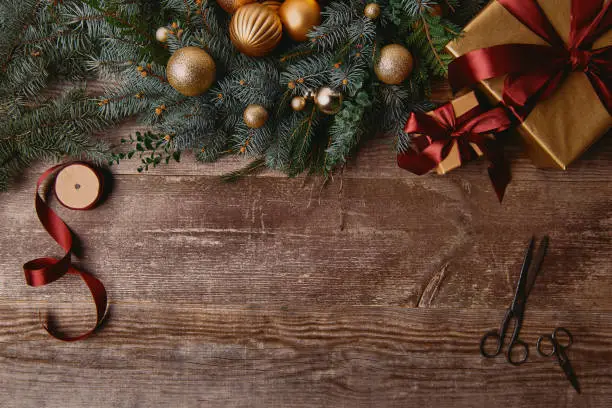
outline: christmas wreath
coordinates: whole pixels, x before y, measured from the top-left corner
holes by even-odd
[[[365,138],[389,134],[397,151],[405,151],[411,142],[402,129],[410,112],[432,108],[428,98],[433,77],[444,77],[451,56],[444,52],[444,46],[460,34],[461,26],[477,12],[484,0],[388,0],[372,2],[353,0],[267,0],[260,3],[250,0],[8,0],[0,4],[0,21],[5,29],[0,41],[0,119],[8,124],[0,128],[0,188],[6,188],[9,179],[35,159],[61,156],[86,157],[95,161],[118,162],[135,156],[141,160],[139,171],[180,158],[181,151],[193,150],[198,161],[210,162],[230,153],[250,158],[246,167],[230,175],[229,179],[265,166],[293,176],[308,170],[328,175],[343,164]],[[131,148],[114,151],[95,139],[95,133],[134,115],[151,130],[147,133],[126,136],[122,141]],[[44,91],[58,78],[78,79],[102,78],[107,86],[101,97],[89,98],[78,88],[59,95]]]

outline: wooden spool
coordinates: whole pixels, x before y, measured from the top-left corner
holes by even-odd
[[[91,167],[83,163],[76,163],[64,167],[57,175],[55,183],[55,194],[59,202],[66,207],[75,210],[86,210],[92,208],[98,201],[102,193],[102,182],[98,173]]]

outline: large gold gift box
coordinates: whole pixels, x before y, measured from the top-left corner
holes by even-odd
[[[549,99],[539,102],[523,123],[518,128],[534,164],[539,167],[553,167],[564,169],[612,126],[612,117],[607,111],[584,73],[573,71]],[[545,41],[531,31],[519,21],[498,2],[493,1],[467,25],[463,36],[447,45],[447,50],[456,57],[473,50],[498,45],[515,43],[547,45]],[[567,43],[570,30],[570,18],[571,0],[537,0],[540,6],[563,40]],[[504,76],[481,82],[481,88],[494,103],[502,100]],[[609,30],[594,43],[594,50],[612,44],[612,30]]]

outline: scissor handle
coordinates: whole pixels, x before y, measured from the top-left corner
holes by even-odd
[[[506,357],[508,362],[513,365],[517,366],[522,364],[526,362],[529,356],[529,349],[527,343],[517,338],[509,344]],[[513,349],[517,346],[523,347],[523,352],[520,358],[516,360],[513,359]]]
[[[550,357],[554,354],[555,354],[557,350],[557,346],[555,341],[552,336],[547,334],[548,335],[543,335],[539,337],[537,341],[536,346],[538,353],[539,354],[544,357]],[[542,347],[543,341],[545,340],[551,344],[551,348],[549,352],[545,352]]]
[[[503,340],[498,330],[492,330],[485,333],[482,337],[480,343],[480,352],[483,357],[490,358],[494,358],[500,354],[503,346]],[[494,338],[496,342],[496,346],[493,353],[488,353],[486,350],[486,344],[489,338]]]
[[[549,357],[555,354],[559,360],[564,360],[566,357],[563,351],[568,348],[573,344],[573,336],[567,329],[560,327],[554,329],[553,333],[550,335],[543,335],[539,337],[536,346],[539,354],[544,357]],[[550,343],[552,347],[549,352],[545,352],[542,347],[543,339]],[[563,339],[565,335],[567,339],[566,345]]]
[[[556,344],[562,348],[565,349],[569,348],[573,343],[573,337],[571,333],[566,329],[562,327],[558,327],[553,331],[552,338]],[[565,335],[567,338],[567,343],[564,339]]]

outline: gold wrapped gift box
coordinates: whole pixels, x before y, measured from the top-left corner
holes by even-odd
[[[524,141],[529,155],[537,167],[554,167],[563,169],[586,150],[612,126],[612,117],[607,111],[584,73],[572,72],[557,91],[548,100],[540,101],[518,129]],[[446,49],[456,57],[473,50],[498,45],[515,43],[547,45],[544,41],[520,22],[498,2],[494,1],[488,5],[466,26],[464,36],[448,44]],[[567,42],[570,30],[570,0],[537,0],[541,7],[563,40]],[[481,88],[494,104],[502,100],[504,76],[481,82]],[[594,50],[612,44],[612,30],[609,30],[594,43]]]
[[[479,105],[479,103],[474,92],[470,92],[466,94],[456,98],[450,102],[457,118]],[[462,165],[458,147],[455,143],[451,149],[447,157],[441,162],[440,162],[436,168],[436,172],[442,175]],[[471,143],[471,146],[479,157],[484,155],[477,145]]]

